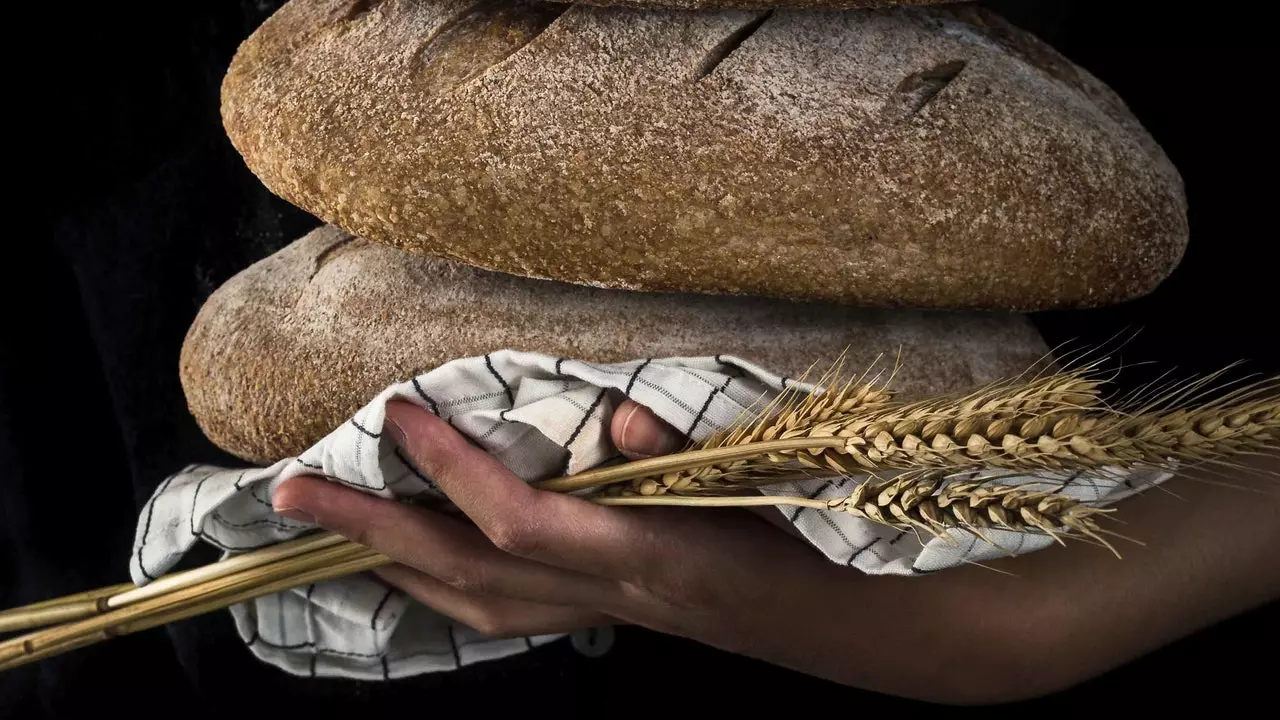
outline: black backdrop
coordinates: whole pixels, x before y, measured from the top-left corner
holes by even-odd
[[[204,297],[235,272],[308,230],[317,221],[269,195],[249,174],[221,132],[217,109],[218,82],[237,44],[279,3],[268,0],[102,3],[84,9],[57,4],[48,23],[59,29],[23,69],[39,88],[22,110],[42,126],[34,193],[47,225],[35,242],[14,238],[4,285],[24,291],[6,306],[0,393],[0,605],[10,606],[124,580],[136,512],[159,480],[188,461],[237,463],[206,442],[186,412],[175,369],[182,336]],[[1049,340],[1102,341],[1123,330],[1142,330],[1125,348],[1125,361],[1159,360],[1159,369],[1210,370],[1243,357],[1257,370],[1275,370],[1274,229],[1268,226],[1275,142],[1264,110],[1274,79],[1261,22],[1244,12],[1152,2],[1007,1],[1000,8],[1114,86],[1164,145],[1188,181],[1193,227],[1192,247],[1177,274],[1151,297],[1122,307],[1036,317]],[[722,712],[759,709],[761,688],[786,711],[893,712],[915,705],[836,686],[669,637],[627,627],[610,655],[596,661],[577,656],[564,642],[511,660],[386,684],[297,679],[255,662],[237,639],[227,614],[219,613],[90,648],[0,676],[0,715],[72,717],[116,709],[189,718],[236,715],[242,698],[253,697],[263,715],[407,712],[508,708],[577,714],[708,705]],[[1157,705],[1203,698],[1218,706],[1262,697],[1262,656],[1274,607],[1234,619],[1060,696],[1010,708],[1011,712]]]

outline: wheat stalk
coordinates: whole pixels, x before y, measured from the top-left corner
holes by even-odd
[[[1156,468],[1171,469],[1180,462],[1230,464],[1233,456],[1273,449],[1280,443],[1280,379],[1244,387],[1207,404],[1195,405],[1213,377],[1171,388],[1152,387],[1126,398],[1120,410],[1103,404],[1091,368],[999,382],[967,395],[906,404],[895,403],[887,389],[861,378],[836,383],[839,366],[823,376],[815,393],[783,392],[758,414],[684,452],[535,483],[540,489],[559,492],[598,491],[588,499],[606,505],[738,506],[791,505],[845,513],[890,526],[945,537],[949,530],[962,529],[984,538],[990,528],[1042,534],[1060,541],[1066,532],[1108,546],[1096,520],[1109,511],[1056,492],[1037,491],[1028,485],[999,485],[977,475],[981,469],[999,468],[1034,477],[1047,471]],[[34,619],[59,618],[89,609],[95,616],[0,643],[0,671],[114,636],[206,612],[284,589],[365,570],[390,562],[383,556],[327,533],[294,544],[250,553],[118,594],[108,588],[0,614],[11,630]],[[850,495],[832,500],[727,493],[825,473],[838,476],[869,475]],[[881,470],[902,471],[888,480],[875,475]]]
[[[1015,485],[990,485],[988,478],[950,482],[936,474],[921,476],[906,474],[888,480],[870,479],[862,483],[849,495],[829,500],[782,496],[752,496],[729,497],[619,494],[596,499],[601,504],[634,506],[663,505],[717,507],[766,506],[797,506],[844,513],[902,530],[918,530],[941,539],[950,528],[967,530],[990,542],[985,531],[992,529],[1045,534],[1062,543],[1061,533],[1076,531],[1110,547],[1100,536],[1104,532],[1094,518],[1114,511],[1090,505],[1057,492],[1036,491]]]
[[[780,412],[717,438],[699,451],[707,462],[632,479],[632,490],[642,495],[710,492],[793,479],[802,471],[848,476],[887,470],[933,470],[949,472],[993,468],[1037,474],[1044,471],[1154,468],[1170,469],[1182,462],[1220,462],[1239,454],[1267,449],[1280,442],[1280,404],[1274,381],[1258,384],[1199,408],[1142,408],[1134,414],[1100,405],[1095,381],[1077,372],[1044,377],[1022,386],[1001,383],[964,397],[858,410],[808,422],[806,412]]]
[[[202,612],[292,587],[334,577],[335,569],[357,562],[362,570],[388,563],[388,559],[365,547],[337,538],[325,546],[274,564],[251,566],[232,573],[210,578],[192,586],[180,587],[103,614],[59,625],[0,643],[0,671],[102,640],[148,627],[155,617],[181,615],[194,609]]]

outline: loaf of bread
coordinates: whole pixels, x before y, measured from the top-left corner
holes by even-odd
[[[598,362],[613,362],[652,357],[734,354],[794,378],[814,363],[831,364],[848,346],[850,367],[870,367],[883,352],[882,367],[891,369],[900,350],[902,366],[891,386],[907,397],[961,390],[1028,369],[1048,352],[1036,331],[1023,316],[853,308],[752,298],[636,293],[512,277],[445,260],[407,254],[325,226],[236,275],[207,300],[190,329],[181,352],[180,377],[191,411],[207,435],[220,447],[247,460],[265,463],[298,453],[331,431],[385,387],[452,360],[510,348]]]
[[[224,81],[222,109],[226,130],[252,170],[278,195],[357,235],[405,249],[515,274],[616,288],[758,295],[875,305],[1022,310],[1106,304],[1148,293],[1179,261],[1188,235],[1181,178],[1159,147],[1109,88],[1038,41],[977,6],[955,5],[838,12],[641,10],[528,2],[292,0],[241,46]]]
[[[968,0],[588,0],[583,4],[602,6],[625,6],[647,8],[714,9],[754,9],[787,8],[836,10],[878,8],[896,5],[916,5],[955,2],[963,2]]]

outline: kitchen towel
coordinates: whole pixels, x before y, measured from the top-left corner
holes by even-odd
[[[140,515],[129,569],[136,584],[148,583],[172,568],[195,542],[206,542],[231,555],[266,547],[314,530],[313,526],[275,515],[269,499],[274,488],[290,477],[308,473],[389,499],[439,492],[382,432],[385,403],[395,398],[415,403],[442,417],[528,482],[623,460],[609,441],[612,410],[628,396],[696,440],[704,439],[797,383],[735,356],[652,359],[605,365],[524,352],[504,351],[454,361],[383,391],[349,420],[299,456],[265,468],[237,469],[191,465],[162,482]],[[231,607],[240,636],[258,658],[293,674],[379,680],[445,670],[523,652],[562,636],[493,640],[437,614],[370,577],[359,575],[298,588]],[[1053,541],[1043,535],[991,530],[988,541],[958,529],[948,538],[924,538],[842,513],[790,507],[780,511],[829,560],[869,574],[919,575],[1046,547]],[[1086,501],[1108,504],[1164,480],[1168,475],[1104,471],[1018,478],[992,472],[991,483],[1036,483]],[[863,476],[803,481],[767,488],[763,492],[830,499],[849,495]]]

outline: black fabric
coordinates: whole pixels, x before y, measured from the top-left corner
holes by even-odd
[[[38,115],[50,137],[41,150],[46,236],[10,239],[4,268],[6,299],[0,402],[0,603],[8,607],[124,580],[136,514],[159,481],[189,462],[238,463],[207,443],[187,413],[175,370],[182,337],[204,297],[232,274],[312,228],[317,221],[268,194],[243,166],[219,128],[218,85],[235,46],[278,4],[269,0],[102,3],[80,9],[59,4],[45,24],[60,29],[48,48],[63,64],[22,66],[51,97]],[[1122,331],[1143,331],[1124,350],[1125,361],[1159,360],[1158,369],[1211,370],[1238,359],[1255,359],[1252,369],[1274,371],[1274,266],[1269,182],[1254,178],[1274,167],[1274,139],[1257,104],[1269,93],[1267,43],[1250,41],[1236,11],[1166,4],[1009,0],[1003,8],[1115,86],[1166,147],[1188,180],[1194,236],[1190,253],[1177,275],[1150,298],[1108,310],[1046,314],[1037,318],[1052,341],[1101,342]],[[760,709],[762,697],[782,700],[784,708],[880,713],[910,710],[918,705],[836,686],[681,640],[631,628],[620,629],[614,650],[601,659],[585,659],[564,643],[462,671],[380,684],[293,678],[253,660],[224,612],[101,644],[0,676],[0,715],[74,717],[112,710],[184,717],[383,715],[417,711],[430,696],[434,713],[498,709],[568,714],[706,708],[729,713]],[[1272,607],[1237,618],[1060,696],[1009,708],[1020,714],[1050,708],[1092,712],[1128,698],[1150,710],[1164,702],[1210,699],[1220,708],[1262,693],[1262,661],[1252,660],[1277,612]],[[75,492],[54,491],[45,465],[52,458],[73,469]],[[254,697],[258,713],[243,712],[245,695]],[[1156,370],[1137,367],[1133,382]]]

